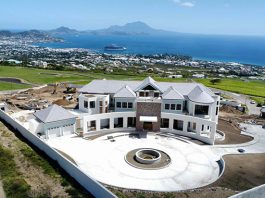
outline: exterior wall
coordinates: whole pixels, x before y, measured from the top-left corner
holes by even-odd
[[[36,133],[34,134],[40,133],[44,133],[44,130],[43,123],[38,122],[35,118],[31,119],[29,121],[29,129],[30,131]]]
[[[99,114],[100,112],[100,101],[102,101],[103,107],[102,105],[103,111],[105,114],[105,108],[107,107],[108,109],[109,105],[109,96],[107,95],[94,95],[94,98],[92,95],[88,97],[86,95],[82,95],[82,93],[79,97],[79,110],[80,110],[86,113],[93,114]],[[89,103],[94,101],[95,103],[95,108],[91,108]],[[88,102],[88,106],[86,109],[84,106],[84,102],[86,101]]]
[[[208,119],[217,123],[218,123],[218,114],[217,116],[216,113],[216,108],[217,106],[219,107],[220,103],[220,96],[215,96],[217,97],[213,97],[215,101],[214,103],[210,104],[203,104],[197,103],[190,101],[187,102],[187,107],[188,113],[190,116],[201,117],[207,119]],[[208,116],[195,116],[195,105],[200,105],[209,106],[209,109]],[[217,105],[217,101],[219,101],[218,104],[219,105]],[[219,115],[219,109],[218,107],[218,113]]]
[[[136,113],[134,111],[132,112],[116,112],[100,114],[90,115],[84,115],[83,118],[83,131],[84,133],[89,132],[93,132],[90,128],[91,121],[96,121],[96,129],[93,131],[103,131],[100,129],[101,123],[100,125],[102,119],[103,120],[109,119],[109,130],[115,130],[114,126],[114,122],[115,118],[119,118],[122,117],[123,119],[123,129],[127,129],[128,128],[128,124],[127,123],[128,117],[136,117]],[[136,130],[134,129],[133,129],[134,131]]]
[[[47,144],[45,142],[29,131],[16,120],[14,120],[7,114],[4,111],[0,110],[0,118],[9,124],[16,130],[16,134],[18,132],[30,142],[41,150],[45,153],[52,159],[58,162],[59,165],[72,177],[81,185],[93,195],[93,196],[98,197],[110,198],[114,198],[117,197],[102,185],[91,177],[85,173],[74,164],[54,149]]]
[[[160,118],[169,119],[169,128],[163,129],[161,129],[161,132],[171,132],[176,134],[194,138],[209,144],[214,144],[216,129],[216,122],[207,120],[206,119],[190,116],[178,114],[166,113],[162,113]],[[183,130],[177,130],[173,129],[173,124],[174,120],[178,120],[183,121]],[[196,123],[196,129],[192,132],[188,132],[188,122],[192,123]],[[202,129],[202,125],[204,125],[203,130]],[[207,130],[207,129],[209,125],[209,130]]]
[[[172,113],[176,113],[181,114],[183,113],[184,101],[185,100],[169,100],[163,99],[162,102],[162,107],[161,105],[162,112]],[[176,104],[174,105],[180,104],[181,106],[181,110],[170,110],[172,109],[166,110],[165,108],[165,104]]]
[[[143,122],[140,122],[140,116],[156,116],[157,118],[157,122],[153,123],[153,131],[155,132],[160,131],[161,115],[161,103],[159,102],[137,102],[136,119],[136,130],[139,131],[143,131]]]
[[[115,112],[120,112],[131,111],[135,111],[136,109],[136,98],[115,98]],[[120,103],[125,102],[129,103],[127,102],[132,102],[133,104],[133,108],[122,108],[122,105],[121,108],[118,108],[116,103],[118,102],[122,102]]]

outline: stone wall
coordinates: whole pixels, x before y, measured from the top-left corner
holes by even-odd
[[[143,122],[140,122],[140,116],[156,116],[157,118],[157,122],[153,122],[153,131],[156,132],[160,131],[161,113],[161,103],[157,102],[137,102],[136,107],[136,130],[139,131],[143,131]]]

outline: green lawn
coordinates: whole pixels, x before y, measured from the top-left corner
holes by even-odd
[[[197,79],[196,81],[201,83],[209,87],[217,88],[218,89],[225,90],[233,92],[238,93],[255,96],[264,97],[265,97],[265,82],[263,81],[248,81],[248,82],[237,79],[222,79],[221,82],[214,85],[211,83],[209,79]]]
[[[29,88],[32,86],[27,85],[12,83],[4,82],[0,82],[0,91],[11,90],[15,90]]]
[[[144,73],[136,74],[130,71],[115,72],[110,74],[98,71],[99,72],[84,71],[80,72],[76,71],[60,71],[41,69],[20,67],[8,66],[0,66],[0,77],[13,77],[23,79],[31,83],[38,84],[43,84],[59,82],[72,82],[76,84],[85,84],[89,83],[92,79],[102,79],[129,80],[143,80],[147,75],[152,75],[156,81],[179,82],[185,82],[188,80],[183,78],[180,79],[162,78],[157,75],[153,74]],[[224,90],[255,96],[261,97],[265,97],[265,81],[250,81],[246,82],[238,79],[222,79],[220,83],[213,85],[209,79],[196,79],[196,81],[201,83],[207,86]],[[24,85],[20,85],[12,83],[4,83],[0,82],[0,90],[21,89],[27,87]]]

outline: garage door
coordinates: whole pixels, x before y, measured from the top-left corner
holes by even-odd
[[[53,138],[61,136],[60,135],[60,128],[52,128],[50,129],[49,130],[49,138]]]
[[[68,126],[70,125],[66,126],[63,128],[63,135],[68,135],[74,133],[74,125],[72,125]]]

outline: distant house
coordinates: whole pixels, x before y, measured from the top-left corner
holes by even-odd
[[[192,77],[195,78],[205,78],[205,75],[203,74],[193,74]]]
[[[76,123],[76,116],[72,114],[65,109],[57,105],[52,105],[45,109],[41,110],[38,111],[33,114],[34,116],[35,117],[30,120],[29,121],[29,126],[30,130],[34,132],[40,136],[44,136],[47,139],[75,133],[76,129],[75,125]]]

